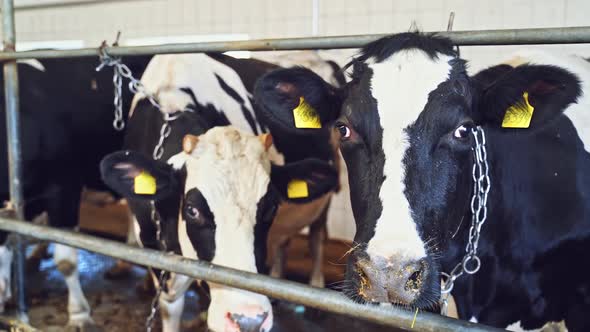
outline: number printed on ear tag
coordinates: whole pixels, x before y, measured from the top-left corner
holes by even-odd
[[[144,171],[142,171],[139,175],[134,178],[134,193],[139,194],[151,195],[156,193],[156,179],[150,174]]]
[[[506,112],[502,124],[502,128],[528,128],[530,124],[533,115],[534,107],[529,103],[528,96],[528,92],[524,92],[523,95],[524,102],[520,102],[520,101],[516,104],[509,107]]]
[[[287,194],[288,198],[305,198],[309,196],[307,183],[303,180],[295,179],[290,181],[287,187]]]
[[[299,105],[293,110],[293,114],[296,128],[306,128],[317,129],[322,128],[320,118],[316,110],[310,105],[306,102],[303,96],[301,96]]]

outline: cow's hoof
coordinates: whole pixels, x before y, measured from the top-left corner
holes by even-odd
[[[83,319],[71,320],[64,330],[67,332],[103,332],[103,331],[90,317],[86,319]]]
[[[115,265],[109,269],[104,273],[104,277],[107,279],[112,280],[118,280],[126,278],[130,276],[131,276],[131,270],[132,272],[133,265],[127,262],[121,261],[117,261]]]

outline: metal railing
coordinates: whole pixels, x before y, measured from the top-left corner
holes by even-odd
[[[240,51],[265,51],[288,50],[321,49],[335,49],[358,48],[370,42],[388,35],[386,34],[319,37],[276,39],[266,39],[239,41],[211,42],[123,47],[105,47],[106,52],[112,56],[125,56],[157,54]],[[590,27],[548,28],[505,30],[455,31],[450,32],[444,31],[436,32],[440,35],[450,38],[454,44],[467,46],[484,45],[544,44],[565,44],[590,43]],[[59,50],[41,50],[14,52],[0,52],[0,61],[20,59],[65,58],[93,56],[99,56],[98,48],[81,48],[83,49]]]
[[[0,229],[18,233],[48,241],[55,242],[117,258],[137,264],[151,266],[156,268],[170,271],[196,278],[264,294],[277,299],[291,301],[335,313],[349,315],[366,320],[386,325],[394,326],[409,330],[414,319],[414,312],[393,307],[369,306],[355,303],[342,295],[338,292],[326,289],[310,287],[299,283],[273,278],[265,275],[257,274],[214,265],[203,261],[197,261],[155,250],[139,248],[113,241],[86,235],[4,218],[0,218]],[[501,331],[494,328],[454,319],[435,314],[419,312],[414,325],[414,330],[421,331]]]
[[[152,250],[132,247],[119,243],[72,232],[68,232],[5,218],[0,218],[0,229],[50,241],[56,242],[126,260],[134,263],[163,269],[200,279],[258,292],[274,298],[287,300],[336,313],[348,315],[374,322],[409,330],[415,314],[402,309],[363,305],[352,302],[339,293],[325,289],[314,288],[292,282],[200,262]],[[67,58],[99,55],[98,47],[72,50],[47,50],[18,52],[14,51],[15,40],[13,0],[3,0],[2,16],[4,31],[4,52],[0,52],[0,61],[4,61],[4,73],[9,161],[11,203],[17,209],[17,218],[22,220],[22,181],[20,153],[18,74],[15,60],[33,58]],[[258,40],[129,47],[107,47],[106,51],[113,56],[124,56],[165,53],[215,52],[243,50],[255,51],[313,49],[357,48],[386,35],[368,35]],[[443,36],[447,36],[457,45],[551,44],[590,43],[590,27],[471,31],[439,32]],[[494,331],[498,329],[428,313],[419,313],[413,329],[425,331]],[[21,248],[17,261],[20,265],[16,278],[17,282],[18,312],[24,315],[26,311],[24,293],[24,276],[22,272],[23,257]]]

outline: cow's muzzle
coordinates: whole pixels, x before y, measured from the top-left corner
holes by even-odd
[[[420,259],[405,259],[397,257],[371,257],[358,259],[355,264],[355,271],[358,276],[358,295],[366,301],[370,302],[385,303],[391,303],[412,306],[417,302],[421,295],[428,286],[426,281],[429,277],[430,271],[428,260],[424,258]]]

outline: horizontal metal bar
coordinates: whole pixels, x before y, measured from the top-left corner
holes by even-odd
[[[136,55],[211,52],[240,51],[263,51],[286,50],[359,48],[370,42],[388,35],[389,34],[374,34],[370,35],[336,36],[324,37],[249,40],[245,41],[235,41],[213,42],[124,47],[107,47],[105,51],[114,56],[131,56]],[[449,37],[457,45],[500,45],[523,44],[559,44],[590,43],[590,27],[570,27],[566,28],[553,28],[494,30],[438,32],[441,36]],[[84,48],[69,50],[40,50],[17,52],[0,52],[0,61],[17,59],[66,58],[90,56],[98,56],[98,48]]]
[[[187,259],[180,256],[168,254],[154,250],[137,248],[113,241],[86,235],[4,218],[0,218],[0,229],[30,236],[45,240],[64,244],[132,262],[136,264],[145,265],[174,272],[196,278],[264,294],[277,299],[289,301],[331,312],[341,314],[407,330],[422,331],[500,331],[501,330],[460,320],[453,319],[434,314],[420,312],[417,316],[413,329],[411,329],[414,313],[400,308],[363,305],[351,301],[339,293],[331,290],[310,287],[290,281],[280,280],[266,276],[214,265],[204,262]]]

